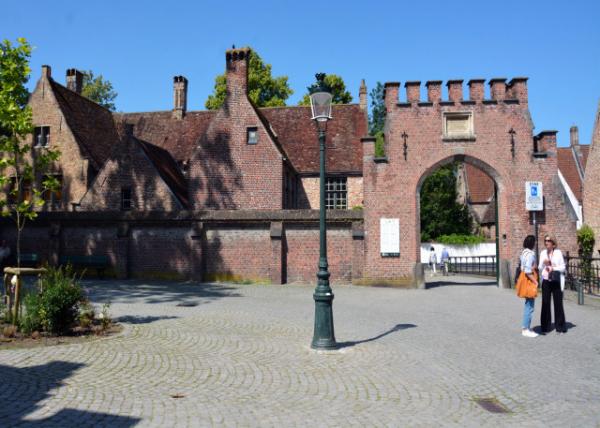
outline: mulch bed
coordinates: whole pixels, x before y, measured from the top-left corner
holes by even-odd
[[[74,327],[67,335],[57,336],[41,332],[35,332],[29,336],[17,331],[14,337],[5,337],[2,333],[6,327],[11,325],[0,322],[0,351],[7,349],[15,349],[30,348],[42,346],[52,346],[66,344],[74,344],[87,342],[101,338],[113,336],[121,332],[124,327],[120,324],[111,324],[107,329],[103,329],[101,325],[94,325],[88,328]]]

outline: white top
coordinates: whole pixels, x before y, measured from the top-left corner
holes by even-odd
[[[532,274],[536,262],[535,259],[535,252],[525,247],[522,252],[520,257],[521,269],[524,273],[528,274]]]
[[[549,270],[544,262],[550,258],[552,270],[556,271],[561,272],[561,289],[564,290],[564,284],[565,280],[564,275],[566,268],[564,258],[561,251],[555,248],[551,253],[549,257],[546,249],[541,252],[540,256],[540,260],[538,268],[541,273],[542,279],[548,280],[550,275]]]

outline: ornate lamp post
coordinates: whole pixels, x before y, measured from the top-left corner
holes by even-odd
[[[318,281],[313,296],[315,303],[315,312],[314,333],[311,348],[319,350],[336,349],[337,345],[334,333],[332,303],[334,296],[329,284],[330,274],[328,270],[326,232],[325,168],[325,148],[327,123],[331,118],[332,95],[327,89],[324,82],[325,73],[316,74],[317,84],[311,88],[310,103],[311,101],[312,119],[317,125],[320,149],[320,253],[317,277]]]

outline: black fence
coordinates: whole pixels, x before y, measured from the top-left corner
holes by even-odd
[[[577,291],[578,283],[582,285],[584,293],[595,295],[600,295],[600,258],[595,258],[573,257],[567,252],[565,257],[566,269],[566,281],[565,288],[572,290]]]
[[[450,257],[448,269],[450,273],[456,273],[473,274],[487,276],[496,276],[496,255],[491,255],[489,256],[476,256],[454,257]]]

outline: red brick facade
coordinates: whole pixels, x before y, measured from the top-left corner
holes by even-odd
[[[595,118],[591,144],[587,158],[583,192],[583,212],[584,222],[594,229],[596,242],[595,247],[595,256],[598,256],[598,250],[600,250],[600,193],[598,190],[600,183],[600,102]]]
[[[53,264],[63,255],[108,255],[115,275],[286,283],[314,281],[318,255],[318,138],[308,107],[256,108],[247,96],[249,48],[226,51],[227,97],[219,111],[187,112],[187,78],[174,76],[172,112],[112,113],[81,96],[77,70],[67,71],[67,88],[54,81],[47,66],[31,98],[35,126],[50,126],[50,144],[63,152],[55,171],[63,176],[63,200],[60,213],[46,213],[24,234],[24,252],[36,252]],[[466,100],[462,80],[448,81],[449,101],[442,100],[441,81],[427,82],[427,101],[420,101],[420,82],[406,82],[406,101],[399,102],[399,83],[386,83],[385,104],[388,112],[385,125],[386,159],[374,159],[374,140],[367,135],[366,87],[361,84],[359,104],[333,106],[333,118],[327,129],[327,167],[330,177],[346,178],[347,210],[329,211],[328,251],[332,282],[386,282],[420,285],[419,242],[419,190],[425,178],[439,166],[457,159],[479,168],[494,180],[498,190],[499,244],[503,285],[525,237],[533,229],[524,206],[525,180],[540,180],[544,185],[546,215],[541,216],[540,236],[547,232],[556,234],[564,250],[574,250],[575,220],[567,209],[557,173],[556,133],[550,130],[534,136],[527,100],[526,78],[514,78],[508,85],[504,78],[489,81],[492,100],[484,100],[484,79],[469,80],[469,96]],[[400,220],[400,257],[381,257],[378,224],[383,217]],[[12,229],[3,223],[3,236],[11,240]],[[515,139],[514,159],[511,150],[511,128]]]
[[[439,81],[427,84],[429,91],[428,102],[421,102],[416,98],[415,81],[407,84],[407,102],[398,102],[399,83],[386,84],[385,102],[387,110],[385,133],[387,162],[374,162],[374,139],[365,139],[363,168],[365,211],[366,255],[364,276],[370,280],[407,281],[422,285],[421,266],[419,262],[419,192],[424,179],[441,165],[457,160],[474,165],[494,179],[498,189],[499,245],[503,285],[507,286],[510,262],[516,261],[524,237],[533,231],[525,205],[525,181],[543,181],[547,216],[541,220],[540,236],[548,232],[555,233],[566,251],[575,247],[575,221],[564,207],[563,193],[557,176],[556,143],[556,132],[550,130],[533,137],[531,120],[527,104],[526,79],[514,79],[507,86],[504,79],[492,79],[490,83],[492,100],[481,100],[483,80],[469,81],[471,100],[463,100],[458,81],[448,82],[452,101],[441,101],[439,95]],[[380,218],[400,218],[400,257],[383,257],[380,253]],[[466,133],[454,135],[446,132],[445,116],[449,113],[460,113],[470,118],[472,125],[464,124]],[[510,129],[515,131],[516,146],[514,160],[511,151]],[[402,134],[407,133],[407,155],[405,160]]]

